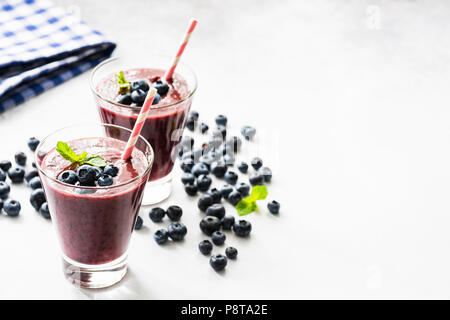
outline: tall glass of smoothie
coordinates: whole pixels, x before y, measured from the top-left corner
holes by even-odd
[[[141,106],[149,86],[157,87],[158,93],[149,112],[141,133],[144,138],[148,140],[154,149],[155,157],[152,171],[145,191],[143,203],[145,205],[156,203],[166,199],[171,193],[172,170],[176,159],[177,147],[182,137],[188,114],[197,85],[196,77],[193,71],[183,63],[179,63],[173,77],[168,81],[164,80],[165,69],[172,64],[171,58],[159,56],[146,56],[142,58],[126,57],[112,58],[103,62],[94,69],[91,75],[90,84],[100,116],[101,122],[121,126],[132,129],[140,112]],[[125,81],[128,85],[124,86]]]
[[[82,287],[97,288],[109,286],[119,281],[125,275],[127,268],[127,250],[141,204],[146,183],[149,178],[154,158],[152,146],[140,135],[129,161],[121,161],[121,155],[126,145],[123,139],[130,136],[131,130],[119,126],[104,124],[93,124],[91,125],[77,125],[58,130],[47,137],[41,142],[36,151],[36,163],[62,252],[64,273],[71,282]]]

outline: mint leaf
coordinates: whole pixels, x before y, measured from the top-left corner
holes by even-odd
[[[67,143],[58,140],[57,144],[56,151],[67,160],[74,164],[78,165],[89,164],[93,166],[100,167],[106,167],[107,163],[101,156],[97,155],[92,155],[88,156],[88,155],[85,151],[79,155],[76,154]]]
[[[254,185],[251,191],[251,198],[256,201],[257,200],[263,200],[267,197],[268,193],[267,187],[264,185]]]
[[[119,93],[122,94],[129,92],[130,90],[131,85],[125,78],[123,71],[120,71],[117,75],[116,73],[117,83],[119,87]]]

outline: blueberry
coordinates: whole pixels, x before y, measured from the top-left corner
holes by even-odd
[[[271,169],[267,167],[264,167],[259,170],[259,175],[260,173],[263,177],[265,182],[270,182],[272,178],[272,173]]]
[[[58,180],[64,183],[75,185],[78,181],[78,175],[72,170],[67,170],[65,171],[64,171],[59,175]]]
[[[174,222],[170,224],[168,228],[168,234],[170,238],[174,241],[179,241],[183,240],[187,232],[187,229],[185,225],[179,222]]]
[[[213,199],[210,195],[206,194],[203,194],[199,199],[197,204],[199,209],[204,212],[205,212],[207,208],[213,204]]]
[[[202,175],[198,177],[196,182],[198,190],[204,192],[205,192],[208,190],[212,183],[212,181],[209,175]]]
[[[227,132],[226,127],[219,125],[221,126],[217,126],[213,131],[212,134],[214,138],[221,138],[223,142],[226,138],[226,136]]]
[[[178,158],[181,159],[182,159],[182,158],[184,151],[182,147],[180,147],[182,148],[178,147]]]
[[[34,162],[32,162],[32,166],[33,168],[37,168],[36,163]]]
[[[176,205],[171,205],[173,206],[169,206],[166,212],[170,220],[175,221],[179,221],[183,213],[182,208]]]
[[[220,221],[217,217],[211,216],[205,216],[200,222],[200,228],[204,234],[208,235],[208,236],[212,235],[213,232],[216,231],[220,230],[220,225],[221,227]]]
[[[167,212],[163,209],[159,207],[155,207],[150,210],[149,215],[150,219],[154,222],[157,223],[162,221],[166,213]]]
[[[187,158],[182,160],[180,165],[181,169],[185,172],[189,172],[190,173],[194,165],[195,164],[193,159],[189,158]]]
[[[84,186],[95,186],[96,176],[97,176],[97,172],[92,166],[88,165],[83,165],[78,168],[77,173],[78,178],[81,185]]]
[[[117,102],[124,105],[131,105],[132,102],[131,95],[128,93],[124,94],[120,94],[117,98]]]
[[[207,175],[209,172],[208,167],[203,163],[196,163],[192,168],[191,172],[195,177],[199,177],[201,175]]]
[[[232,216],[224,216],[221,220],[221,225],[223,230],[231,230],[231,229],[235,222],[235,218]]]
[[[235,185],[238,179],[238,175],[233,171],[229,171],[227,172],[226,172],[224,177],[227,183],[231,185]]]
[[[228,202],[232,204],[234,207],[242,198],[242,196],[240,192],[236,190],[234,190],[229,194],[227,198]]]
[[[213,204],[206,209],[206,215],[209,216],[214,216],[220,219],[222,219],[225,215],[225,209],[223,205],[221,204],[216,204],[218,203],[214,204]]]
[[[142,228],[143,224],[143,219],[139,216],[137,216],[136,222],[134,228],[136,230],[140,230]]]
[[[256,157],[252,159],[251,162],[252,167],[256,170],[260,169],[262,167],[263,163],[262,159],[258,157]]]
[[[158,104],[161,100],[161,96],[157,93],[156,93],[152,102],[152,105]]]
[[[251,223],[246,220],[240,220],[237,222],[233,225],[233,230],[236,235],[240,237],[247,237],[250,233],[252,229]]]
[[[189,113],[189,117],[193,118],[194,120],[198,120],[199,118],[199,113],[196,111],[190,111]]]
[[[159,245],[166,243],[169,237],[167,230],[163,229],[159,229],[154,233],[153,237],[157,244],[161,244]]]
[[[33,190],[37,189],[42,188],[42,184],[40,179],[39,177],[35,177],[31,179],[29,183],[29,187]]]
[[[103,173],[111,176],[112,177],[116,177],[119,171],[119,168],[112,164],[109,164],[104,168]]]
[[[259,185],[263,185],[264,183],[264,176],[259,173],[255,173],[249,176],[249,181],[252,186]]]
[[[225,253],[227,257],[227,258],[232,259],[236,259],[238,254],[238,252],[236,248],[232,247],[227,247],[225,251]]]
[[[190,131],[194,131],[196,126],[197,121],[192,117],[188,117],[188,118],[186,122],[186,126]]]
[[[209,126],[207,124],[203,123],[201,123],[200,128],[201,133],[203,134],[207,132],[209,128]]]
[[[15,200],[8,200],[4,203],[3,208],[3,210],[10,216],[15,216],[19,215],[21,208],[20,202],[19,202]]]
[[[25,180],[29,183],[31,179],[37,176],[38,176],[38,171],[36,170],[32,170],[28,172],[27,172],[24,177],[25,177]]]
[[[182,183],[185,184],[191,183],[195,183],[195,176],[192,174],[188,172],[185,173],[184,172],[181,178]]]
[[[95,170],[96,174],[95,178],[96,182],[100,177],[101,176],[104,174],[102,169],[98,167],[92,166],[92,169]]]
[[[243,197],[245,197],[249,195],[250,191],[250,185],[249,185],[245,183],[241,183],[237,186],[236,190],[240,192]]]
[[[7,160],[3,160],[1,161],[0,162],[0,169],[4,171],[5,172],[7,172],[12,166],[11,162]]]
[[[163,96],[167,94],[169,90],[169,85],[167,83],[163,82],[159,83],[155,83],[153,86],[157,91],[157,93],[161,96]]]
[[[227,257],[220,254],[217,255],[215,255],[211,256],[210,260],[210,264],[212,268],[216,271],[220,271],[224,269],[225,268],[227,264]]]
[[[19,152],[15,154],[15,161],[18,165],[23,166],[27,165],[26,164],[27,157],[25,153],[21,152]]]
[[[3,209],[3,206],[4,204],[2,199],[0,199],[0,212],[1,214],[1,210]]]
[[[227,124],[227,117],[223,115],[218,115],[215,119],[215,121],[217,125],[226,126]]]
[[[209,255],[211,252],[213,248],[213,247],[212,243],[208,240],[204,240],[200,242],[198,246],[200,251],[203,255]]]
[[[50,213],[48,206],[48,203],[46,202],[42,204],[40,209],[39,211],[42,216],[47,219],[50,219],[51,218]]]
[[[131,91],[140,90],[145,91],[145,92],[149,91],[149,85],[146,80],[140,79],[142,80],[138,80],[131,83]]]
[[[212,242],[216,245],[223,245],[226,239],[226,237],[224,233],[220,231],[214,231],[211,236]]]
[[[242,140],[238,137],[236,136],[234,136],[227,140],[226,145],[234,152],[232,153],[237,153],[240,149],[242,144]]]
[[[45,201],[46,203],[46,198],[43,189],[34,189],[30,196],[30,202],[36,211],[39,211],[40,208]]]
[[[272,202],[269,202],[267,206],[269,211],[270,211],[270,213],[274,214],[278,214],[280,209],[280,205],[277,201],[273,200]]]
[[[195,196],[197,193],[198,189],[196,184],[192,183],[189,183],[185,185],[185,192],[190,196]]]
[[[181,143],[182,147],[189,150],[192,150],[192,148],[194,145],[195,140],[192,137],[188,136],[183,136],[183,137],[180,143]]]
[[[213,199],[213,203],[220,203],[222,198],[222,195],[220,191],[215,188],[213,188],[206,194],[209,194]]]
[[[29,139],[27,143],[30,149],[30,150],[34,152],[37,148],[37,146],[38,146],[40,142],[37,138],[33,137],[29,138]]]
[[[227,184],[223,186],[220,190],[221,193],[223,198],[226,199],[227,199],[229,194],[232,192],[233,192],[233,187]]]
[[[6,182],[2,181],[0,181],[0,199],[7,199],[9,195],[10,191],[10,187]]]
[[[19,183],[23,182],[25,173],[24,169],[19,167],[13,167],[8,170],[8,175],[12,182],[15,183]]]
[[[140,89],[138,89],[131,92],[131,97],[132,101],[139,105],[142,105],[145,100],[147,94],[148,93]]]
[[[6,179],[6,173],[4,171],[0,169],[0,181],[5,181]]]
[[[241,133],[247,141],[248,140],[252,140],[254,137],[256,133],[256,129],[250,126],[245,126],[241,128]]]
[[[97,182],[99,186],[111,186],[114,182],[112,176],[111,176],[107,174],[101,174]]]
[[[237,166],[239,167],[237,167],[240,172],[245,174],[246,172],[247,174],[248,168],[248,164],[244,162],[242,162]]]
[[[228,166],[233,166],[235,162],[235,158],[234,157],[232,154],[228,154],[224,155],[223,159],[224,163]]]
[[[224,163],[220,162],[213,162],[211,165],[211,173],[218,178],[223,178],[227,170],[227,166]]]

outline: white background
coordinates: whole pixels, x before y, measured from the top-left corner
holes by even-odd
[[[183,220],[190,231],[183,243],[161,247],[152,240],[152,233],[160,227],[149,220],[147,208],[141,211],[146,227],[133,235],[129,253],[129,272],[121,283],[109,289],[80,291],[63,278],[56,238],[51,225],[30,208],[26,186],[14,186],[10,196],[23,202],[23,209],[18,219],[0,215],[0,298],[131,299],[190,298],[194,299],[323,298],[450,298],[449,225],[450,160],[449,55],[450,5],[448,1],[277,1],[261,0],[239,1],[200,0],[192,1],[88,1],[58,0],[59,4],[77,11],[86,22],[104,32],[119,45],[114,55],[142,52],[170,54],[175,51],[190,16],[196,16],[200,21],[183,58],[197,73],[200,85],[192,108],[199,111],[201,120],[210,123],[219,112],[228,116],[232,132],[249,123],[258,129],[258,141],[245,144],[244,160],[258,154],[274,172],[273,182],[269,186],[269,199],[277,199],[282,207],[279,217],[270,215],[262,202],[260,212],[249,216],[254,228],[250,239],[237,239],[229,234],[226,244],[238,247],[238,261],[230,261],[225,273],[215,273],[196,247],[203,238],[198,227],[201,214],[182,189],[178,164],[172,197],[162,207],[177,203],[184,208]],[[97,111],[90,96],[87,73],[0,115],[0,159],[11,159],[16,151],[27,149],[26,142],[30,136],[43,137],[55,129],[72,123],[98,121]],[[233,208],[227,205],[227,213],[233,213]],[[213,250],[223,252],[225,247]]]

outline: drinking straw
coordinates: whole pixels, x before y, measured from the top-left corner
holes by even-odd
[[[157,92],[156,88],[151,87],[144,102],[136,122],[133,129],[126,146],[122,155],[122,160],[126,161],[130,158],[133,150],[146,119],[149,111],[151,107],[155,96]]]
[[[189,39],[197,24],[197,20],[193,18],[192,18],[190,22],[183,41],[177,52],[176,56],[175,56],[171,66],[166,72],[164,76],[165,81],[167,81],[172,78],[173,74],[182,54],[183,54],[185,48],[189,40]]]

